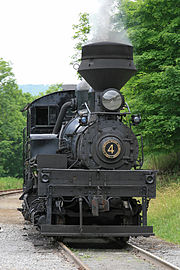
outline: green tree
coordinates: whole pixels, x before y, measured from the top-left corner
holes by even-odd
[[[48,89],[46,90],[45,94],[49,94],[57,91],[62,91],[62,83],[60,84],[54,84],[50,85]]]
[[[48,89],[44,92],[40,92],[38,95],[34,96],[34,99],[36,99],[45,95],[58,91],[62,91],[63,87],[62,89],[62,83],[58,83],[60,84],[54,84],[50,85]]]
[[[121,26],[121,22],[123,21],[128,33],[134,47],[134,57],[138,72],[124,87],[123,91],[133,111],[141,113],[143,121],[137,129],[144,134],[146,148],[148,151],[163,150],[172,150],[180,147],[180,143],[179,139],[180,133],[180,64],[180,53],[179,49],[180,35],[180,3],[175,0],[139,0],[135,1],[125,0],[121,0],[119,3],[118,11],[114,19],[116,29]]]
[[[74,65],[75,63],[79,63],[81,58],[81,53],[82,45],[83,45],[87,42],[88,38],[88,34],[90,33],[89,14],[87,13],[80,13],[79,16],[79,22],[78,24],[74,24],[73,27],[74,33],[73,38],[75,41],[76,42],[74,48],[75,52],[73,56],[72,55],[72,60],[71,64]]]
[[[22,176],[22,131],[25,125],[26,119],[25,115],[21,114],[21,109],[29,102],[30,102],[32,98],[30,94],[23,94],[21,90],[19,90],[17,85],[15,81],[14,75],[10,66],[7,62],[0,58],[0,175],[3,176],[7,175],[12,176]]]

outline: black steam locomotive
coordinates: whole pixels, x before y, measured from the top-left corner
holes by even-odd
[[[69,85],[67,89],[47,95],[35,100],[23,110],[27,110],[27,126],[24,130],[24,181],[23,194],[20,199],[24,200],[21,210],[26,220],[29,220],[40,228],[42,234],[47,236],[94,237],[117,237],[125,240],[130,236],[148,236],[153,234],[153,226],[147,226],[147,212],[149,200],[156,197],[156,172],[149,170],[141,170],[143,159],[142,145],[138,147],[138,139],[142,143],[141,135],[136,136],[132,130],[133,126],[139,124],[141,120],[140,115],[133,115],[129,118],[130,110],[123,96],[119,90],[135,73],[136,69],[133,63],[133,50],[132,46],[118,43],[102,42],[85,45],[82,50],[82,60],[78,70],[81,76],[88,82],[89,86],[79,87]]]

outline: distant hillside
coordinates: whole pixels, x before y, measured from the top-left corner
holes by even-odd
[[[26,84],[24,85],[19,85],[19,88],[23,90],[22,91],[25,93],[28,92],[32,94],[32,95],[36,95],[41,92],[45,92],[49,87],[51,85],[37,84],[39,85],[31,84]]]

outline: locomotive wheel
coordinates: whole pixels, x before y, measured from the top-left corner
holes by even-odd
[[[127,242],[129,239],[129,237],[116,237],[115,239],[116,243],[117,241],[121,248],[122,248],[126,246]]]

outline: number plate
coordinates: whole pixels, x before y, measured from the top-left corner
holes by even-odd
[[[118,141],[111,139],[113,140],[107,140],[103,145],[103,154],[108,158],[114,159],[114,158],[118,157],[121,151],[121,147]]]

